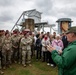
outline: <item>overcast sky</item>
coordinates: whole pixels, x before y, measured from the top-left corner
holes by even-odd
[[[56,20],[60,18],[71,18],[73,21],[73,23],[71,24],[76,25],[76,0],[0,0],[0,29],[11,30],[14,25],[23,11],[35,9],[38,11],[42,12],[42,20],[44,21],[48,21],[49,24],[56,24]]]

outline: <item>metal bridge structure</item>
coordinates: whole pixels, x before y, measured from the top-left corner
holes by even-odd
[[[41,15],[42,13],[38,11],[36,9],[33,9],[33,10],[27,10],[27,11],[23,11],[22,13],[11,30],[12,31],[16,28],[20,30],[23,27],[21,26],[24,21],[29,18],[34,19],[35,29],[36,31],[40,31],[41,28],[43,30],[43,33],[45,30],[44,30],[44,27],[50,27],[50,33],[52,28],[53,29],[55,31],[55,29],[53,29],[53,27],[55,26],[55,24],[48,24],[48,22],[41,22]],[[37,30],[36,29],[37,29]]]

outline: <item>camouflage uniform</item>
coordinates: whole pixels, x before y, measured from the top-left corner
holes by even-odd
[[[22,63],[25,67],[26,63],[30,64],[31,62],[31,45],[32,39],[28,37],[28,38],[23,37],[21,40],[22,50]],[[27,63],[26,60],[26,54],[27,56]]]
[[[31,63],[31,48],[32,40],[30,36],[27,38],[27,62],[28,64]]]
[[[34,41],[35,41],[33,36],[31,34],[30,37],[32,39],[31,48],[31,56],[32,58],[35,54],[34,45]]]
[[[11,53],[12,47],[11,36],[10,38],[9,33],[7,38],[5,35],[4,44],[2,49],[2,53],[3,59],[2,59],[4,67],[8,66],[6,65],[10,66],[11,62]]]
[[[19,45],[19,36],[17,35],[12,35],[11,39],[12,37],[11,41],[12,39],[12,62],[18,62],[18,57]]]
[[[19,64],[22,63],[22,49],[21,40],[24,36],[25,35],[20,35],[19,46]]]
[[[0,68],[2,68],[2,49],[4,42],[4,36],[0,36]]]
[[[4,30],[0,30],[0,74],[4,74],[4,73],[1,68],[2,68],[3,63],[2,62],[2,49],[4,42],[4,38],[5,38],[4,34]]]

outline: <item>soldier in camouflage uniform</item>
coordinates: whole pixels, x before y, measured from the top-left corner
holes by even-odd
[[[9,68],[11,64],[11,56],[12,44],[11,38],[9,33],[10,32],[6,33],[5,34],[4,44],[2,50],[3,62],[4,67],[8,66]]]
[[[12,45],[12,62],[18,63],[16,62],[18,62],[18,58],[19,48],[19,42],[20,36],[18,35],[18,31],[14,30],[13,33],[12,37],[11,35]]]
[[[28,36],[32,39],[31,48],[31,56],[32,58],[35,54],[34,45],[35,40],[34,39],[34,33],[32,32],[30,32],[30,36]]]
[[[21,39],[21,45],[22,45],[22,64],[23,64],[23,66],[26,66],[26,63],[29,64],[29,66],[31,66],[31,43],[32,43],[32,39],[29,37],[29,34],[26,33],[24,33],[24,37]],[[26,58],[27,57],[27,59]],[[26,55],[27,55],[27,56]],[[26,61],[27,60],[27,61]]]
[[[24,36],[23,33],[20,33],[20,37],[19,44],[19,64],[23,63],[22,62],[22,49],[21,40]]]
[[[4,40],[3,31],[4,30],[0,30],[0,74],[1,74],[5,73],[2,71],[2,49]]]

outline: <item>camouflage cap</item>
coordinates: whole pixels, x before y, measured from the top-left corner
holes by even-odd
[[[67,34],[73,32],[71,33],[76,33],[76,26],[72,26],[74,27],[70,27],[65,33]]]

